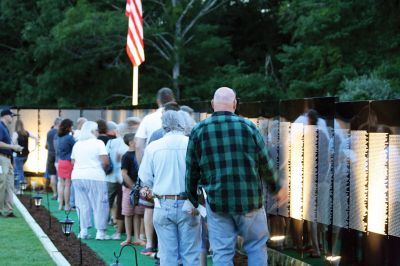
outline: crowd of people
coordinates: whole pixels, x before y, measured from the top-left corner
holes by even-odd
[[[152,255],[158,250],[161,265],[206,265],[206,258],[211,246],[214,265],[233,265],[237,235],[242,235],[244,249],[248,255],[249,265],[267,265],[266,243],[268,239],[267,217],[264,211],[261,178],[276,190],[278,203],[284,201],[286,193],[280,187],[276,174],[271,171],[272,166],[261,134],[252,122],[235,114],[237,102],[235,92],[231,89],[224,87],[217,90],[212,101],[214,112],[212,116],[196,124],[191,107],[177,105],[171,89],[161,88],[157,94],[158,109],[142,119],[130,117],[120,124],[104,120],[90,121],[82,117],[77,120],[75,131],[71,119],[56,118],[47,136],[46,146],[48,153],[46,172],[53,194],[53,199],[58,201],[60,210],[77,209],[81,227],[78,238],[91,239],[88,229],[94,225],[97,231],[95,240],[121,240],[121,245],[133,244],[143,246],[142,255]],[[13,114],[1,112],[0,136],[0,163],[3,171],[0,175],[0,210],[2,215],[9,216],[13,209],[4,198],[10,196],[4,190],[5,171],[11,171],[12,167],[5,162],[13,152],[22,152],[22,161],[26,160],[21,146],[7,139],[5,131]],[[32,135],[25,132],[22,125],[18,139],[24,141]],[[115,234],[106,235],[107,223],[115,224]],[[127,238],[121,239],[123,231]]]

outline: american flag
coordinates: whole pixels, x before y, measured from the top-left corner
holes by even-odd
[[[142,7],[141,0],[127,0],[126,7],[125,15],[128,16],[129,20],[128,28],[127,41],[126,51],[131,61],[134,66],[139,66],[145,60],[144,53],[143,30],[142,11]]]

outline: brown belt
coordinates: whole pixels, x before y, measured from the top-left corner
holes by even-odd
[[[174,195],[156,195],[156,198],[161,199],[167,199],[180,200],[184,200],[188,199],[188,198],[184,196]]]

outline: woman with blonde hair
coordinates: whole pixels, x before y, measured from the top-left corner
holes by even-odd
[[[97,230],[96,239],[101,240],[111,239],[106,233],[109,210],[107,185],[105,180],[106,175],[104,170],[108,168],[109,162],[107,151],[103,141],[97,139],[98,135],[98,126],[96,122],[88,121],[83,124],[78,142],[74,145],[71,156],[72,162],[74,166],[72,173],[72,180],[75,191],[75,196],[76,206],[79,210],[81,231],[77,237],[84,239],[89,238],[88,232],[88,228],[92,226],[92,214],[94,217],[94,223]]]
[[[23,147],[23,149],[20,153],[19,151],[14,158],[14,167],[16,179],[15,180],[15,187],[17,191],[20,189],[20,183],[25,180],[24,172],[23,168],[26,161],[30,152],[29,149],[29,138],[35,139],[35,150],[38,143],[38,138],[27,131],[24,127],[22,120],[18,119],[15,125],[15,130],[12,137],[12,142],[19,145]]]

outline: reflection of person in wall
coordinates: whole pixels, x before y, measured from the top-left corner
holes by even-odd
[[[265,206],[268,217],[268,222],[269,230],[272,236],[278,236],[285,235],[286,227],[287,223],[285,217],[281,216],[281,211],[278,207],[274,198],[271,190],[265,182],[263,182],[263,192],[266,201]],[[259,129],[261,134],[263,138],[269,154],[274,166],[277,166],[278,162],[279,144],[279,120],[272,118],[259,119]],[[287,179],[283,176],[279,175],[279,181],[282,187],[287,188]],[[288,207],[285,204],[279,208],[283,209]],[[273,247],[274,243],[270,241],[269,246]]]
[[[318,158],[315,158],[316,162],[318,159],[318,195],[314,195],[318,198],[318,205],[316,209],[318,217],[329,215],[329,206],[325,206],[329,204],[329,194],[330,184],[328,176],[330,171],[329,150],[330,137],[329,136],[329,130],[325,120],[319,117],[318,112],[313,109],[309,109],[305,114],[296,119],[295,123],[302,123],[306,125],[312,125],[317,126],[318,134],[318,143],[314,143],[318,146]],[[311,245],[310,256],[314,258],[318,258],[321,256],[320,247],[320,242],[324,243],[325,228],[323,224],[319,224],[314,221],[306,221],[307,229],[307,237]],[[323,208],[318,208],[318,206],[323,206]]]
[[[25,181],[24,171],[23,169],[24,165],[27,160],[30,150],[29,152],[28,146],[29,138],[35,139],[35,149],[38,143],[38,138],[26,130],[25,130],[23,122],[18,118],[15,125],[15,130],[12,137],[12,142],[19,145],[23,147],[23,149],[20,153],[19,151],[14,158],[14,169],[16,178],[15,183],[15,187],[18,191],[19,189],[21,181]]]
[[[319,258],[321,255],[319,247],[318,230],[318,226],[316,222],[314,221],[306,221],[307,225],[308,233],[308,237],[311,242],[312,249],[310,253],[310,257],[315,258]],[[318,121],[318,114],[315,110],[311,109],[307,112],[307,124],[316,126]]]

